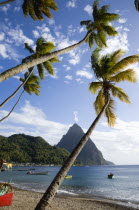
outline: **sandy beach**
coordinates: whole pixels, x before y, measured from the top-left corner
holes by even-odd
[[[132,209],[133,210],[134,208],[127,207],[113,203],[113,201],[106,200],[106,201],[94,199],[84,198],[74,197],[60,196],[56,196],[51,204],[51,207],[50,207],[46,209],[53,210],[130,210]],[[33,210],[38,202],[42,196],[42,193],[33,192],[31,191],[21,190],[15,189],[14,191],[14,195],[13,202],[12,206],[8,206],[2,207],[0,209],[3,210]]]

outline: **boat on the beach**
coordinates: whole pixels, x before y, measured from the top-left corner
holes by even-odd
[[[68,179],[72,178],[72,175],[68,175],[64,177],[64,179]]]
[[[112,179],[112,178],[114,174],[113,173],[109,173],[111,174],[108,174],[108,178],[111,179]]]
[[[0,183],[0,207],[4,206],[8,206],[12,205],[12,200],[13,196],[12,187],[9,183]]]
[[[34,172],[30,171],[26,173],[28,174],[26,175],[48,175],[48,171],[44,172]]]

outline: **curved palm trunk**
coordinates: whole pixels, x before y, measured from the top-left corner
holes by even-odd
[[[0,118],[0,122],[1,122],[7,118],[8,116],[9,118],[9,116],[13,111],[20,100],[22,96],[22,95],[24,92],[24,90],[23,90],[19,97],[17,101],[11,110],[6,116],[1,119]]]
[[[14,0],[8,0],[6,1],[2,2],[1,1],[0,6],[2,6],[11,2],[16,1]]]
[[[33,71],[33,68],[32,71],[31,70],[28,76],[25,80],[13,93],[14,94],[12,94],[0,104],[0,108],[4,106],[10,99],[14,97],[19,90],[25,85]]]
[[[108,105],[109,101],[109,96],[107,100],[107,101],[101,111],[92,124],[88,130],[82,138],[78,144],[71,153],[69,157],[67,159],[64,164],[61,168],[60,170],[55,177],[45,193],[44,194],[40,201],[36,207],[35,210],[44,210],[47,205],[48,207],[51,200],[52,200],[56,193],[64,178],[72,165],[80,152],[88,140],[92,133],[95,127],[102,116],[104,112]]]
[[[51,53],[32,60],[22,64],[18,65],[17,66],[5,71],[4,72],[0,74],[0,82],[1,82],[23,71],[24,71],[24,70],[39,64],[44,62],[54,57],[56,57],[60,55],[68,52],[76,48],[86,41],[86,40],[90,34],[92,32],[88,32],[90,33],[87,33],[85,37],[82,40],[77,43],[65,48]]]

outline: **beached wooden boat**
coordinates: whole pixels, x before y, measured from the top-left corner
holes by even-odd
[[[64,177],[64,179],[68,179],[72,178],[72,175],[68,175]]]
[[[108,178],[111,179],[112,179],[112,178],[114,174],[110,173],[109,175],[108,173]]]
[[[44,172],[34,172],[30,171],[26,173],[29,175],[48,175],[48,171]]]
[[[12,205],[12,200],[13,196],[12,187],[9,183],[0,183],[0,207],[4,206],[8,206]]]

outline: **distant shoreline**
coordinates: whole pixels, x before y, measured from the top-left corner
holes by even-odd
[[[50,207],[47,209],[54,210],[70,210],[74,209],[75,210],[79,209],[92,210],[131,210],[136,209],[138,208],[130,207],[126,206],[121,204],[117,201],[105,199],[96,198],[92,198],[76,196],[69,196],[57,195],[51,203],[51,207]],[[3,210],[33,210],[39,201],[43,194],[44,193],[41,193],[25,190],[14,188],[13,206],[2,207]]]

